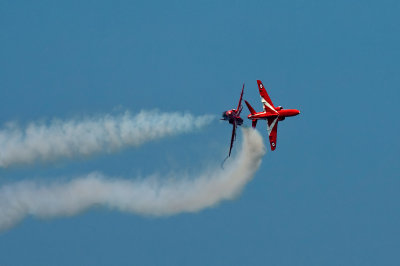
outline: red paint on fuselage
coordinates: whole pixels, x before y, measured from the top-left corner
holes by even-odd
[[[222,116],[223,118],[220,120],[225,120],[229,121],[230,124],[232,124],[236,123],[237,125],[241,125],[243,124],[243,120],[240,116],[239,112],[235,109],[231,109],[233,110],[229,110],[223,113]]]
[[[248,115],[248,119],[252,120],[252,127],[255,128],[258,120],[267,120],[268,132],[269,139],[272,151],[276,149],[277,131],[278,125],[278,121],[282,121],[287,117],[295,116],[301,113],[296,109],[284,109],[280,106],[275,107],[270,98],[264,86],[260,80],[257,80],[257,82],[262,103],[264,108],[264,112],[256,112],[252,106],[246,101],[245,102],[250,112],[250,115]]]
[[[248,119],[260,119],[264,120],[270,117],[275,117],[277,116],[281,118],[282,120],[287,117],[295,116],[301,113],[300,112],[300,111],[296,109],[281,109],[280,107],[280,110],[276,110],[276,114],[275,112],[258,112],[253,114],[249,114],[248,117]]]

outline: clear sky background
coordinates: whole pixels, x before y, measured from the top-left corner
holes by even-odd
[[[300,115],[279,123],[277,151],[267,153],[254,179],[238,198],[194,214],[182,214],[165,218],[151,218],[100,208],[72,217],[47,220],[29,218],[10,230],[0,234],[0,265],[322,265],[400,265],[400,196],[400,152],[398,107],[400,78],[400,1],[300,1],[0,1],[0,125],[14,120],[21,124],[55,118],[67,119],[129,110],[133,112],[158,108],[163,111],[189,111],[195,114],[219,114],[236,106],[242,84],[246,82],[245,97],[257,110],[261,110],[256,80],[261,78],[275,104],[302,110]],[[107,175],[127,178],[154,173],[187,171],[195,173],[223,159],[228,150],[231,126],[216,120],[211,126],[193,134],[169,138],[115,154],[0,169],[0,184],[23,180],[54,180],[79,176],[94,171],[100,171]],[[267,142],[266,124],[260,122],[258,128]]]

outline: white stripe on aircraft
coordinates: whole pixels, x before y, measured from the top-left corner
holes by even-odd
[[[268,124],[268,121],[267,123],[268,135],[270,136],[271,133],[273,128],[274,128],[275,125],[278,119],[278,117],[276,117],[272,123],[270,127]]]
[[[261,100],[263,104],[264,110],[265,112],[265,106],[266,106],[271,110],[276,113],[278,113],[266,100],[262,97],[261,96]]]

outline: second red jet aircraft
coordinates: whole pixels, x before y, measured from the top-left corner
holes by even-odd
[[[284,109],[280,106],[275,107],[267,93],[265,88],[260,80],[257,80],[259,91],[261,98],[261,103],[262,101],[264,112],[256,112],[246,100],[244,100],[251,114],[248,115],[248,119],[252,120],[252,127],[255,128],[258,120],[267,120],[268,133],[272,152],[276,147],[277,131],[278,121],[283,121],[286,117],[295,116],[301,113],[296,109]]]
[[[236,132],[237,126],[241,126],[243,124],[243,120],[240,116],[240,114],[243,108],[242,106],[242,102],[244,87],[244,83],[243,85],[238,105],[236,109],[232,109],[224,112],[222,114],[222,119],[220,120],[225,120],[229,121],[229,123],[233,125],[230,145],[228,157],[231,155],[233,144],[236,138]]]

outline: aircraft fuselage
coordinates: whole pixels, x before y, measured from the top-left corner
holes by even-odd
[[[222,113],[222,117],[221,120],[224,120],[229,121],[230,124],[232,124],[236,121],[237,126],[238,125],[242,125],[243,124],[243,120],[240,116],[236,110],[237,109],[231,109],[233,110],[229,110]]]
[[[296,109],[284,109],[280,108],[279,110],[276,110],[276,112],[258,112],[253,114],[249,114],[248,117],[248,119],[255,120],[253,119],[261,120],[265,120],[269,118],[270,117],[274,117],[278,116],[280,120],[284,120],[287,117],[295,116],[301,113],[300,112],[300,111]]]
[[[301,113],[296,109],[284,109],[280,106],[275,107],[270,98],[264,86],[260,80],[257,80],[260,95],[263,106],[263,112],[256,112],[252,106],[246,101],[245,102],[250,112],[250,115],[248,115],[248,119],[252,120],[252,127],[256,129],[257,121],[260,120],[267,120],[267,126],[268,134],[272,151],[276,149],[277,132],[278,122],[283,120],[287,117],[295,116]]]

